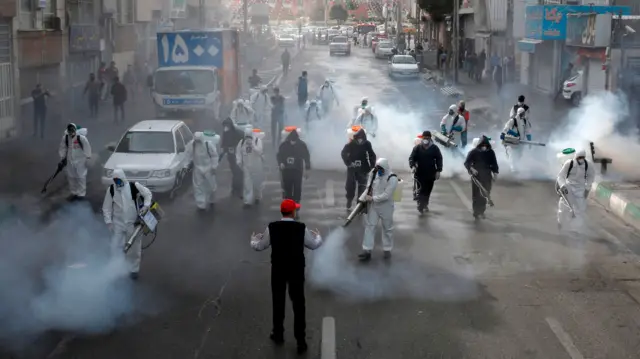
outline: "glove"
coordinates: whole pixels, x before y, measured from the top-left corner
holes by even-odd
[[[471,175],[475,176],[479,173],[478,172],[476,169],[472,168],[470,168],[469,173]]]
[[[568,195],[568,193],[569,193],[567,188],[566,185],[564,185],[560,187],[561,194],[562,192],[564,195]]]
[[[140,209],[139,213],[142,217],[143,216],[148,212],[149,208],[150,207],[144,206]]]
[[[284,163],[280,163],[279,168],[280,166],[281,171],[282,170],[285,168],[285,164]]]
[[[527,134],[526,137],[527,141],[532,141],[532,136],[531,134]]]
[[[584,192],[584,197],[587,198],[588,198],[590,190],[589,189],[585,189]]]
[[[365,199],[367,202],[371,202],[373,201],[373,197],[368,195],[366,197],[365,195]]]
[[[505,135],[506,134],[502,133],[500,135],[500,140],[504,140],[505,139]]]
[[[416,172],[416,167],[411,167],[411,171],[414,175]]]
[[[493,171],[492,176],[493,180],[496,181],[498,177],[498,173],[494,172]]]
[[[440,177],[440,172],[436,172],[435,174],[435,178],[437,181]]]

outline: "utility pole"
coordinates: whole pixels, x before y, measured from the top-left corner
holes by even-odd
[[[383,6],[383,16],[385,17],[384,22],[384,31],[388,36],[388,25],[389,9],[386,3]]]
[[[507,0],[507,34],[508,44],[505,55],[509,57],[511,61],[515,61],[515,48],[513,32],[514,16],[513,12],[513,8],[514,0]],[[503,77],[503,81],[507,81],[515,79],[515,74],[509,74],[507,65],[502,67]]]
[[[451,60],[454,72],[454,84],[458,84],[459,59],[459,0],[454,0],[453,9],[453,56]]]
[[[200,29],[204,29],[206,27],[205,8],[205,0],[199,0],[199,15],[198,13],[199,25]]]
[[[243,0],[243,29],[245,34],[248,34],[248,0]],[[200,0],[202,1],[204,0]]]
[[[324,23],[325,27],[328,26],[329,14],[328,4],[328,0],[324,0]]]
[[[402,16],[402,5],[401,0],[396,0],[396,32],[398,37],[403,33]],[[407,48],[408,44],[404,43],[406,44],[405,48]]]

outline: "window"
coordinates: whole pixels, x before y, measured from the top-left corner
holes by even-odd
[[[175,153],[174,141],[170,132],[149,132],[131,131],[126,133],[118,145],[115,152],[122,153]],[[178,147],[180,147],[181,142],[178,142]],[[184,144],[181,145],[184,151]]]
[[[184,141],[184,140],[179,132],[175,132],[174,134],[174,138],[176,143],[177,153],[180,153],[185,152],[186,148]]]
[[[196,94],[205,95],[215,91],[215,85],[214,72],[207,70],[186,70],[182,71],[172,70],[159,71],[155,75],[155,91],[160,94],[170,95],[173,94]]]
[[[52,18],[56,17],[57,7],[56,0],[20,0],[20,29],[24,30],[39,29],[48,29],[53,28],[54,23],[53,23]]]
[[[94,5],[94,0],[67,0],[68,8],[71,24],[95,24]]]
[[[346,43],[348,42],[346,37],[335,37],[333,40],[334,43]]]
[[[416,63],[415,59],[411,56],[394,56],[393,59],[393,63],[398,64],[416,64]]]
[[[134,24],[134,6],[135,8],[134,0],[117,0],[117,5],[118,17],[120,24]]]
[[[189,143],[193,140],[193,136],[191,132],[186,126],[182,125],[179,127],[179,131],[182,136],[184,140],[185,145]]]

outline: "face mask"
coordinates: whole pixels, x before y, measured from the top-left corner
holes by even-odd
[[[584,158],[578,158],[577,161],[579,165],[580,163],[580,165],[584,163]]]
[[[422,144],[424,145],[428,145],[432,142],[429,140],[422,140]]]
[[[488,151],[488,148],[486,147],[480,147],[480,149],[483,153],[484,152]]]
[[[362,139],[358,139],[355,141],[359,144],[361,144],[365,141]]]
[[[228,126],[227,128],[225,125],[224,130],[224,132],[228,132],[230,130]]]
[[[522,105],[525,103],[521,102],[518,102],[518,105]]]
[[[384,174],[384,170],[383,169],[379,169],[378,168],[377,173],[378,176],[382,176]]]
[[[454,111],[453,110],[449,110],[449,115],[452,115],[450,116],[454,115]]]
[[[114,184],[115,182],[116,187],[123,187],[124,185],[124,181],[120,180],[122,179],[114,179]]]
[[[296,141],[292,141],[294,140],[290,141],[291,146],[292,145],[295,145],[296,143]]]

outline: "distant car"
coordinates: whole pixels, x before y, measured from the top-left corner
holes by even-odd
[[[387,38],[386,34],[376,34],[371,37],[371,39],[370,43],[372,50],[372,51],[375,55],[375,52],[378,42],[387,40]]]
[[[573,105],[578,106],[582,98],[582,94],[584,82],[583,70],[579,70],[575,75],[571,77],[563,83],[563,91],[562,93],[564,98],[571,101]]]
[[[329,29],[328,31],[328,35],[329,43],[335,36],[339,36],[341,35],[339,30],[331,29]]]
[[[107,186],[113,183],[111,176],[115,168],[123,169],[128,180],[138,182],[147,187],[155,193],[169,193],[172,198],[176,189],[180,188],[186,175],[190,170],[192,162],[191,151],[186,150],[193,145],[193,134],[186,124],[179,120],[146,120],[137,123],[128,130],[117,144],[110,144],[106,148],[113,152],[104,165],[101,181],[103,185]]]
[[[329,52],[331,57],[335,54],[344,54],[350,57],[351,51],[351,45],[346,36],[335,36],[332,40],[329,46]]]
[[[296,41],[292,35],[287,34],[283,34],[279,36],[278,41],[278,45],[281,47],[294,47],[296,42]]]
[[[330,42],[328,35],[326,32],[321,32],[320,35],[317,36],[317,43],[321,45],[328,45]]]
[[[377,58],[387,58],[391,56],[393,47],[392,43],[389,41],[381,41],[376,45],[375,56]]]
[[[389,62],[388,69],[388,73],[391,78],[417,78],[419,75],[419,69],[418,65],[416,61],[412,56],[408,55],[395,55]]]

